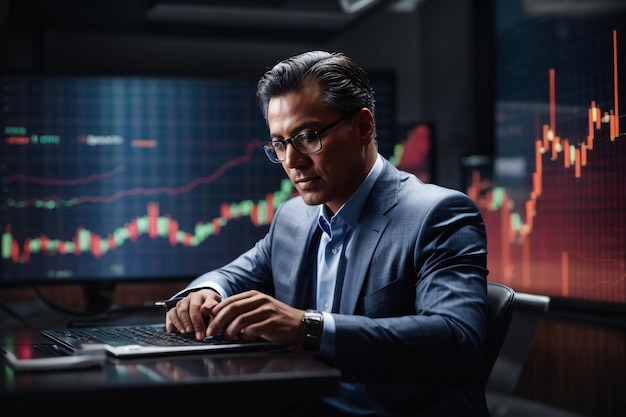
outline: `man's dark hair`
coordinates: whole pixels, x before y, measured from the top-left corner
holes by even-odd
[[[322,89],[322,99],[324,104],[337,113],[348,114],[355,112],[365,107],[374,113],[375,102],[366,72],[351,59],[342,53],[333,53],[322,51],[311,51],[294,56],[280,62],[262,76],[257,85],[257,101],[265,119],[267,120],[267,110],[270,99],[299,89],[309,82],[318,83]]]

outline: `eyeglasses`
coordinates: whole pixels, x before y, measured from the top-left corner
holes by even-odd
[[[300,154],[305,155],[316,153],[322,150],[322,143],[321,136],[333,127],[343,121],[354,115],[352,114],[342,116],[342,117],[328,125],[316,131],[303,131],[298,133],[290,138],[283,140],[272,140],[266,143],[263,148],[270,161],[274,163],[279,163],[285,160],[286,156],[286,150],[287,144],[291,143]]]

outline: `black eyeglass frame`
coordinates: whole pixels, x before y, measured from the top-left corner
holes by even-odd
[[[302,155],[308,155],[317,153],[321,151],[323,147],[322,140],[322,135],[335,126],[349,118],[353,117],[357,113],[350,113],[343,116],[326,126],[314,131],[305,130],[301,131],[289,138],[282,140],[271,140],[264,145],[263,148],[268,158],[273,163],[282,163],[286,158],[279,159],[275,149],[274,144],[279,143],[283,144],[286,154],[286,148],[289,143],[293,146],[296,151]],[[303,134],[311,134],[312,132],[317,138],[318,142],[318,146],[314,151],[304,152],[299,149],[294,140],[299,136]]]

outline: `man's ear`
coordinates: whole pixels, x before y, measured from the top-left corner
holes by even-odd
[[[370,110],[366,108],[362,108],[357,115],[356,125],[358,129],[360,137],[361,142],[364,146],[368,144],[374,140],[375,126],[374,116]]]

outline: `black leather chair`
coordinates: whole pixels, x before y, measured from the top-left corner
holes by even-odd
[[[497,360],[491,372],[487,385],[487,392],[511,395],[515,392],[524,366],[549,307],[551,297],[544,295],[530,294],[516,291],[514,311],[509,331],[500,350]]]
[[[492,370],[502,347],[509,329],[514,309],[515,299],[515,293],[513,289],[503,284],[491,282],[487,284],[487,316],[488,322],[485,349],[482,367],[482,371],[485,385],[486,386]]]

